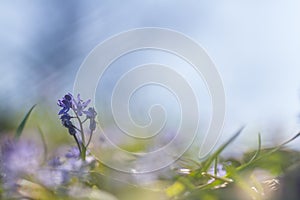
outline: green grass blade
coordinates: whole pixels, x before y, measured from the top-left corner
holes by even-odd
[[[214,175],[217,176],[218,168],[218,155],[215,159],[214,164]]]
[[[252,158],[246,163],[238,167],[237,170],[241,170],[247,167],[252,164],[252,162],[256,160],[259,156],[261,151],[261,135],[259,132],[258,137],[258,148],[256,152]]]
[[[36,104],[32,106],[30,110],[29,110],[20,124],[17,129],[15,134],[15,138],[19,138],[21,135],[28,119],[32,111],[36,105]]]
[[[260,154],[261,150],[261,135],[259,132],[258,137],[258,148],[255,154],[250,161],[252,161],[256,159]]]
[[[267,152],[263,154],[259,154],[255,153],[258,154],[248,162],[245,164],[238,167],[237,170],[240,171],[246,168],[251,165],[257,161],[262,159],[268,156],[269,156],[282,148],[287,144],[291,142],[300,136],[300,131],[299,133],[295,135],[295,136],[283,143]],[[259,149],[259,153],[261,150],[261,146]]]
[[[48,149],[45,137],[43,132],[40,126],[38,126],[38,131],[40,134],[44,150],[44,162],[46,162],[48,155]]]
[[[291,142],[300,136],[300,132],[298,133],[293,137],[280,145],[279,148]]]
[[[263,155],[260,156],[256,159],[254,160],[258,160],[270,155],[284,147],[286,145],[294,140],[300,136],[300,132],[298,133],[293,137],[285,142],[274,148],[268,152]]]
[[[214,153],[205,161],[203,167],[201,171],[207,171],[210,167],[212,163],[226,147],[236,139],[240,134],[244,128],[245,127],[242,127],[224,144]]]

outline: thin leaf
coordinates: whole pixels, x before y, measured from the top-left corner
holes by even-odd
[[[293,137],[280,145],[279,144],[279,148],[291,142],[300,136],[300,132],[298,133]]]
[[[287,144],[291,142],[300,136],[300,132],[298,133],[293,137],[285,142],[276,147],[265,153],[256,157],[255,159],[251,159],[252,161],[247,163],[246,165],[243,165],[237,168],[237,170],[242,170],[244,169],[255,162],[261,160],[261,159],[271,155],[272,154],[279,150]]]
[[[261,149],[261,135],[259,132],[258,137],[258,148],[255,154],[250,161],[250,162],[255,159],[260,155]]]
[[[19,138],[21,135],[28,119],[32,111],[36,105],[36,104],[32,106],[30,110],[29,110],[20,124],[17,129],[15,134],[15,138]]]
[[[206,172],[210,167],[212,163],[226,147],[236,139],[240,134],[244,128],[245,127],[242,127],[224,144],[213,154],[205,161],[202,169],[200,170]]]
[[[256,152],[252,158],[246,163],[238,167],[237,170],[241,170],[247,167],[248,166],[259,157],[261,150],[261,135],[259,132],[258,137],[258,148]]]
[[[48,155],[48,149],[45,137],[43,132],[40,126],[38,126],[38,128],[41,138],[43,144],[44,152],[44,163],[47,159]]]
[[[215,159],[214,164],[214,175],[217,176],[218,168],[218,155]]]
[[[268,152],[262,155],[255,160],[258,160],[262,158],[270,155],[275,152],[279,150],[287,144],[291,142],[300,136],[300,132],[298,133],[293,137],[285,142],[274,148]]]

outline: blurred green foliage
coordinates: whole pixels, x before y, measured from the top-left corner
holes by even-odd
[[[287,141],[275,147],[264,148],[261,139],[260,134],[258,134],[258,145],[257,149],[245,152],[242,158],[222,157],[222,152],[241,134],[243,129],[240,129],[226,142],[222,145],[210,156],[205,160],[200,162],[189,158],[188,155],[182,157],[176,163],[177,168],[169,168],[173,175],[167,178],[158,177],[152,184],[156,187],[137,186],[113,178],[107,175],[114,171],[104,165],[96,159],[88,165],[87,171],[72,172],[74,175],[71,180],[64,184],[53,188],[47,186],[30,174],[20,177],[16,183],[18,186],[17,193],[12,196],[7,195],[4,186],[4,177],[2,172],[1,174],[0,191],[1,199],[84,199],[104,199],[109,200],[120,199],[124,200],[139,199],[147,200],[154,199],[220,200],[282,199],[288,195],[291,200],[299,198],[298,189],[300,178],[297,174],[300,164],[300,152],[285,148],[285,145],[297,138],[299,134]],[[29,118],[32,108],[25,117],[18,129],[17,135],[20,139],[34,137],[39,139],[43,147],[45,164],[46,165],[49,158],[55,156],[55,150],[60,147],[70,145],[72,140],[68,139],[68,135],[60,125],[58,120],[53,120],[53,115],[44,111],[36,113]],[[144,148],[138,144],[126,148],[133,150]],[[24,128],[27,121],[26,130]]]

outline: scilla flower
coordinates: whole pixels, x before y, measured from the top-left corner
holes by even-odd
[[[85,160],[87,147],[89,146],[92,136],[93,131],[96,129],[96,123],[95,118],[97,114],[94,108],[90,107],[86,110],[87,107],[91,100],[84,101],[80,98],[80,94],[77,95],[77,99],[74,99],[72,94],[68,93],[62,99],[58,100],[58,105],[61,109],[58,114],[60,118],[62,125],[68,129],[69,134],[73,136],[77,144],[82,160]],[[86,136],[84,132],[84,123],[89,119],[89,125],[90,133],[89,137],[87,141],[85,139]],[[73,122],[70,120],[74,119],[78,126],[75,126]],[[83,115],[85,115],[85,119],[81,119]],[[73,115],[68,112],[72,111]]]
[[[72,109],[72,102],[73,96],[70,93],[66,94],[60,101],[59,99],[57,105],[63,108],[59,111],[58,115],[59,113],[59,115],[67,113],[70,109],[71,107]]]

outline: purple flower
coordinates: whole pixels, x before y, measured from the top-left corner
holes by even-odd
[[[65,114],[69,111],[73,104],[72,103],[73,96],[70,93],[66,94],[60,101],[59,99],[57,105],[61,107],[63,108],[59,111],[58,115]]]
[[[76,134],[76,130],[75,127],[70,120],[71,118],[71,117],[68,113],[64,113],[60,118],[63,125],[64,126],[67,128],[68,128],[68,130],[71,135],[75,135]]]
[[[77,101],[74,99],[73,98],[74,108],[75,112],[80,116],[82,116],[82,114],[84,111],[84,110],[88,105],[91,101],[90,99],[85,102],[80,98],[80,94],[78,94],[77,97]]]
[[[83,111],[86,116],[90,121],[89,129],[92,131],[94,131],[96,128],[96,123],[95,118],[97,114],[97,113],[94,108],[90,107],[87,111]]]
[[[94,119],[96,117],[97,113],[94,108],[90,107],[89,107],[87,111],[83,111],[83,113],[87,115],[85,116],[89,119]]]
[[[63,122],[70,121],[71,117],[68,113],[64,113],[60,118],[62,121],[63,125],[64,123]]]
[[[61,109],[58,114],[60,117],[62,125],[68,129],[69,134],[73,136],[77,144],[80,154],[82,153],[82,149],[87,148],[91,140],[91,135],[90,136],[89,141],[86,145],[85,142],[85,136],[83,128],[83,123],[89,120],[90,124],[89,125],[89,129],[91,130],[91,134],[96,129],[96,123],[95,118],[97,114],[97,113],[94,108],[91,107],[86,110],[85,110],[88,105],[91,101],[90,99],[86,101],[84,101],[80,98],[80,94],[78,94],[76,99],[69,93],[62,98],[62,99],[58,100],[58,104],[61,108]],[[80,124],[80,129],[79,129],[75,126],[73,124],[71,120],[72,118],[76,118],[78,121],[79,126]],[[77,135],[76,137],[77,129],[81,134],[81,141],[78,140]],[[68,113],[71,108],[74,113],[75,113],[75,116],[73,117]],[[81,117],[84,113],[86,118],[82,121]],[[82,156],[82,157],[84,161],[84,156]]]

